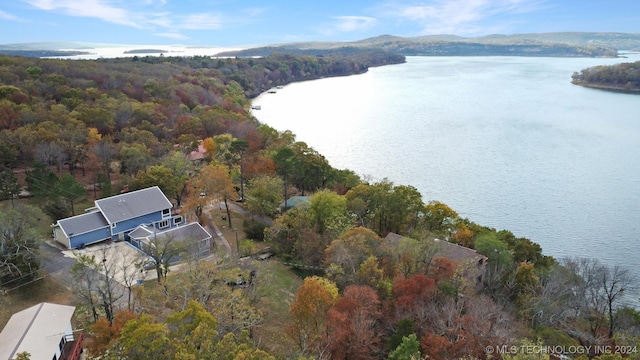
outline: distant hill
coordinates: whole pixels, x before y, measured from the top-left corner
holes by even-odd
[[[493,35],[474,38],[468,38],[451,35],[435,35],[415,37],[401,37],[390,35],[384,35],[351,42],[302,42],[283,44],[223,53],[229,56],[263,56],[276,51],[286,53],[314,53],[319,54],[328,52],[351,53],[364,50],[371,51],[386,51],[408,56],[489,56],[493,55],[510,56],[544,56],[567,57],[616,57],[619,50],[631,50],[640,48],[640,34],[612,33],[542,33],[537,34]]]
[[[525,56],[586,57],[616,57],[621,50],[640,50],[640,33],[588,32],[558,32],[556,33],[538,33],[505,35],[497,34],[471,38],[445,34],[414,37],[402,37],[390,35],[383,35],[352,42],[303,42],[280,44],[274,44],[242,50],[222,53],[223,56],[265,56],[273,52],[318,55],[334,53],[343,54],[352,54],[360,52],[383,51],[408,56],[476,56],[480,55]],[[89,51],[96,48],[123,46],[123,44],[86,43],[68,42],[43,42],[39,43],[9,44],[0,45],[0,53],[25,56],[41,57],[66,56],[76,54],[65,51]]]
[[[526,40],[532,40],[546,42],[562,43],[576,45],[595,45],[612,47],[618,50],[640,50],[640,33],[619,33],[609,32],[603,33],[581,32],[558,32],[556,33],[537,33],[525,34],[503,35],[491,35],[479,38],[480,41],[503,41]]]

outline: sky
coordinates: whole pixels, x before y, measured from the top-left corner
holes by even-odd
[[[65,41],[122,44],[170,44],[209,46],[243,46],[308,41],[354,41],[385,34],[405,37],[436,34],[448,34],[471,37],[493,34],[576,31],[640,33],[640,0],[360,0],[278,0],[266,1],[244,0],[5,0],[0,3],[0,44]]]

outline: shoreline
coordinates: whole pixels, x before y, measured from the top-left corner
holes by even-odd
[[[608,85],[590,83],[585,81],[575,80],[570,81],[572,84],[584,87],[589,88],[606,91],[610,91],[614,92],[630,94],[640,94],[640,89],[634,89],[636,88],[628,89],[624,87],[620,87]]]

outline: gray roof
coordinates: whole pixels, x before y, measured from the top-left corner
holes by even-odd
[[[146,238],[151,235],[153,234],[154,230],[153,231],[153,226],[144,224],[142,224],[135,229],[129,233],[129,237],[135,239],[139,239]]]
[[[56,353],[60,340],[69,328],[71,319],[75,310],[74,306],[61,305],[49,303],[41,303],[14,314],[10,319],[0,334],[0,359],[14,359],[17,353],[26,351],[30,353],[32,359],[51,359]]]
[[[57,223],[62,229],[67,237],[84,233],[101,228],[106,227],[109,225],[103,215],[98,211],[94,211],[92,212],[83,214],[64,219],[60,219]]]
[[[122,221],[171,208],[172,204],[158,187],[152,187],[130,192],[94,201],[96,205],[102,212],[109,223],[114,223]]]
[[[199,223],[196,222],[173,228],[163,232],[157,234],[158,237],[170,237],[177,241],[194,240],[203,240],[211,238],[211,236]]]
[[[435,256],[444,257],[455,262],[477,261],[481,259],[487,259],[484,255],[477,253],[476,250],[472,249],[456,244],[443,240],[436,239],[432,241],[438,246],[438,250]],[[400,241],[404,236],[394,233],[388,233],[384,240],[389,246],[398,246]]]

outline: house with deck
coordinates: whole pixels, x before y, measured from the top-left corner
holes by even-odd
[[[183,217],[179,215],[172,215],[172,204],[158,187],[154,186],[101,199],[95,201],[95,206],[89,209],[83,214],[59,220],[53,226],[53,235],[55,240],[69,249],[81,248],[88,245],[108,240],[118,241],[125,240],[130,240],[129,233],[144,224],[152,227],[157,230],[162,231],[185,224]]]
[[[75,360],[80,359],[83,348],[83,334],[79,332],[74,332],[71,321],[76,307],[43,302],[13,314],[0,334],[0,359],[14,360],[18,354],[25,352],[29,354],[31,359]]]

